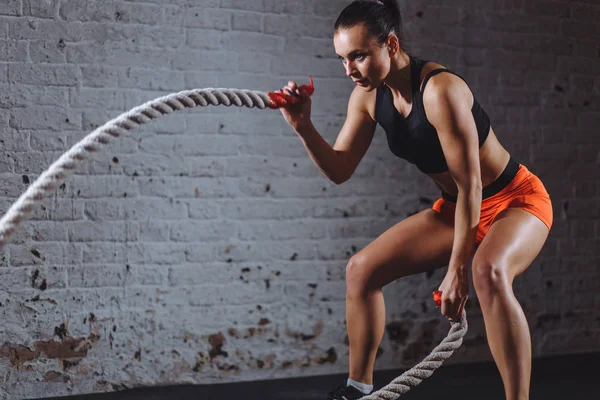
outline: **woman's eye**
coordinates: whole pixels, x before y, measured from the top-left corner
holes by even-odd
[[[356,60],[360,61],[364,60],[365,56],[363,55],[357,55],[356,58]]]

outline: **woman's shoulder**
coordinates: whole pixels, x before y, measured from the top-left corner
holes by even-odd
[[[370,91],[366,91],[359,86],[355,86],[350,96],[349,103],[349,111],[360,112],[365,112],[370,116],[373,121],[376,121],[375,112],[376,108],[376,104],[377,92],[380,89],[374,89]]]
[[[452,88],[469,89],[469,86],[463,77],[452,69],[442,64],[432,61],[428,61],[422,67],[420,79],[421,92],[425,91],[425,86],[430,87],[435,87],[434,91],[444,91]],[[446,73],[439,73],[441,72],[448,72]],[[429,91],[433,91],[430,88]]]
[[[435,61],[428,60],[424,62],[420,73],[420,77],[419,81],[421,86],[421,90],[423,88],[423,84],[428,77],[431,73],[437,70],[449,70],[446,66],[442,64]]]

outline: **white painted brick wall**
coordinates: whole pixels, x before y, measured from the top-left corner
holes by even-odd
[[[431,204],[439,193],[414,167],[392,157],[381,130],[352,180],[337,187],[322,177],[278,112],[219,107],[180,111],[128,134],[86,164],[35,212],[0,254],[0,347],[0,398],[29,398],[109,391],[140,385],[219,382],[346,372],[347,360],[344,301],[346,261],[386,228]],[[309,74],[315,76],[313,122],[331,144],[344,120],[351,85],[334,53],[331,37],[334,20],[349,0],[80,0],[6,0],[0,3],[0,210],[1,214],[53,160],[93,129],[136,105],[174,91],[205,87],[229,87],[272,91],[292,79],[305,83]],[[597,125],[600,121],[600,6],[597,1],[483,0],[401,2],[409,48],[416,54],[439,61],[464,75],[490,116],[496,133],[515,158],[540,176],[553,198],[556,223],[541,256],[514,284],[532,329],[534,356],[600,350],[599,302],[600,186]],[[445,271],[406,278],[386,287],[388,324],[377,368],[411,367],[446,335],[446,326],[429,298]],[[450,362],[490,361],[481,314],[472,290],[468,339]]]

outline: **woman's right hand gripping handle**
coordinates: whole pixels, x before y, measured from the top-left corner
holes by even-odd
[[[272,102],[271,107],[279,109],[285,119],[298,134],[303,130],[311,126],[311,96],[314,91],[314,84],[311,76],[309,85],[298,86],[294,81],[289,81],[288,84],[281,89],[269,94]]]

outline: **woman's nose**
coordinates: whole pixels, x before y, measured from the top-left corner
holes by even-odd
[[[349,77],[353,74],[353,71],[354,69],[352,65],[353,64],[347,63],[345,66],[346,75]]]

